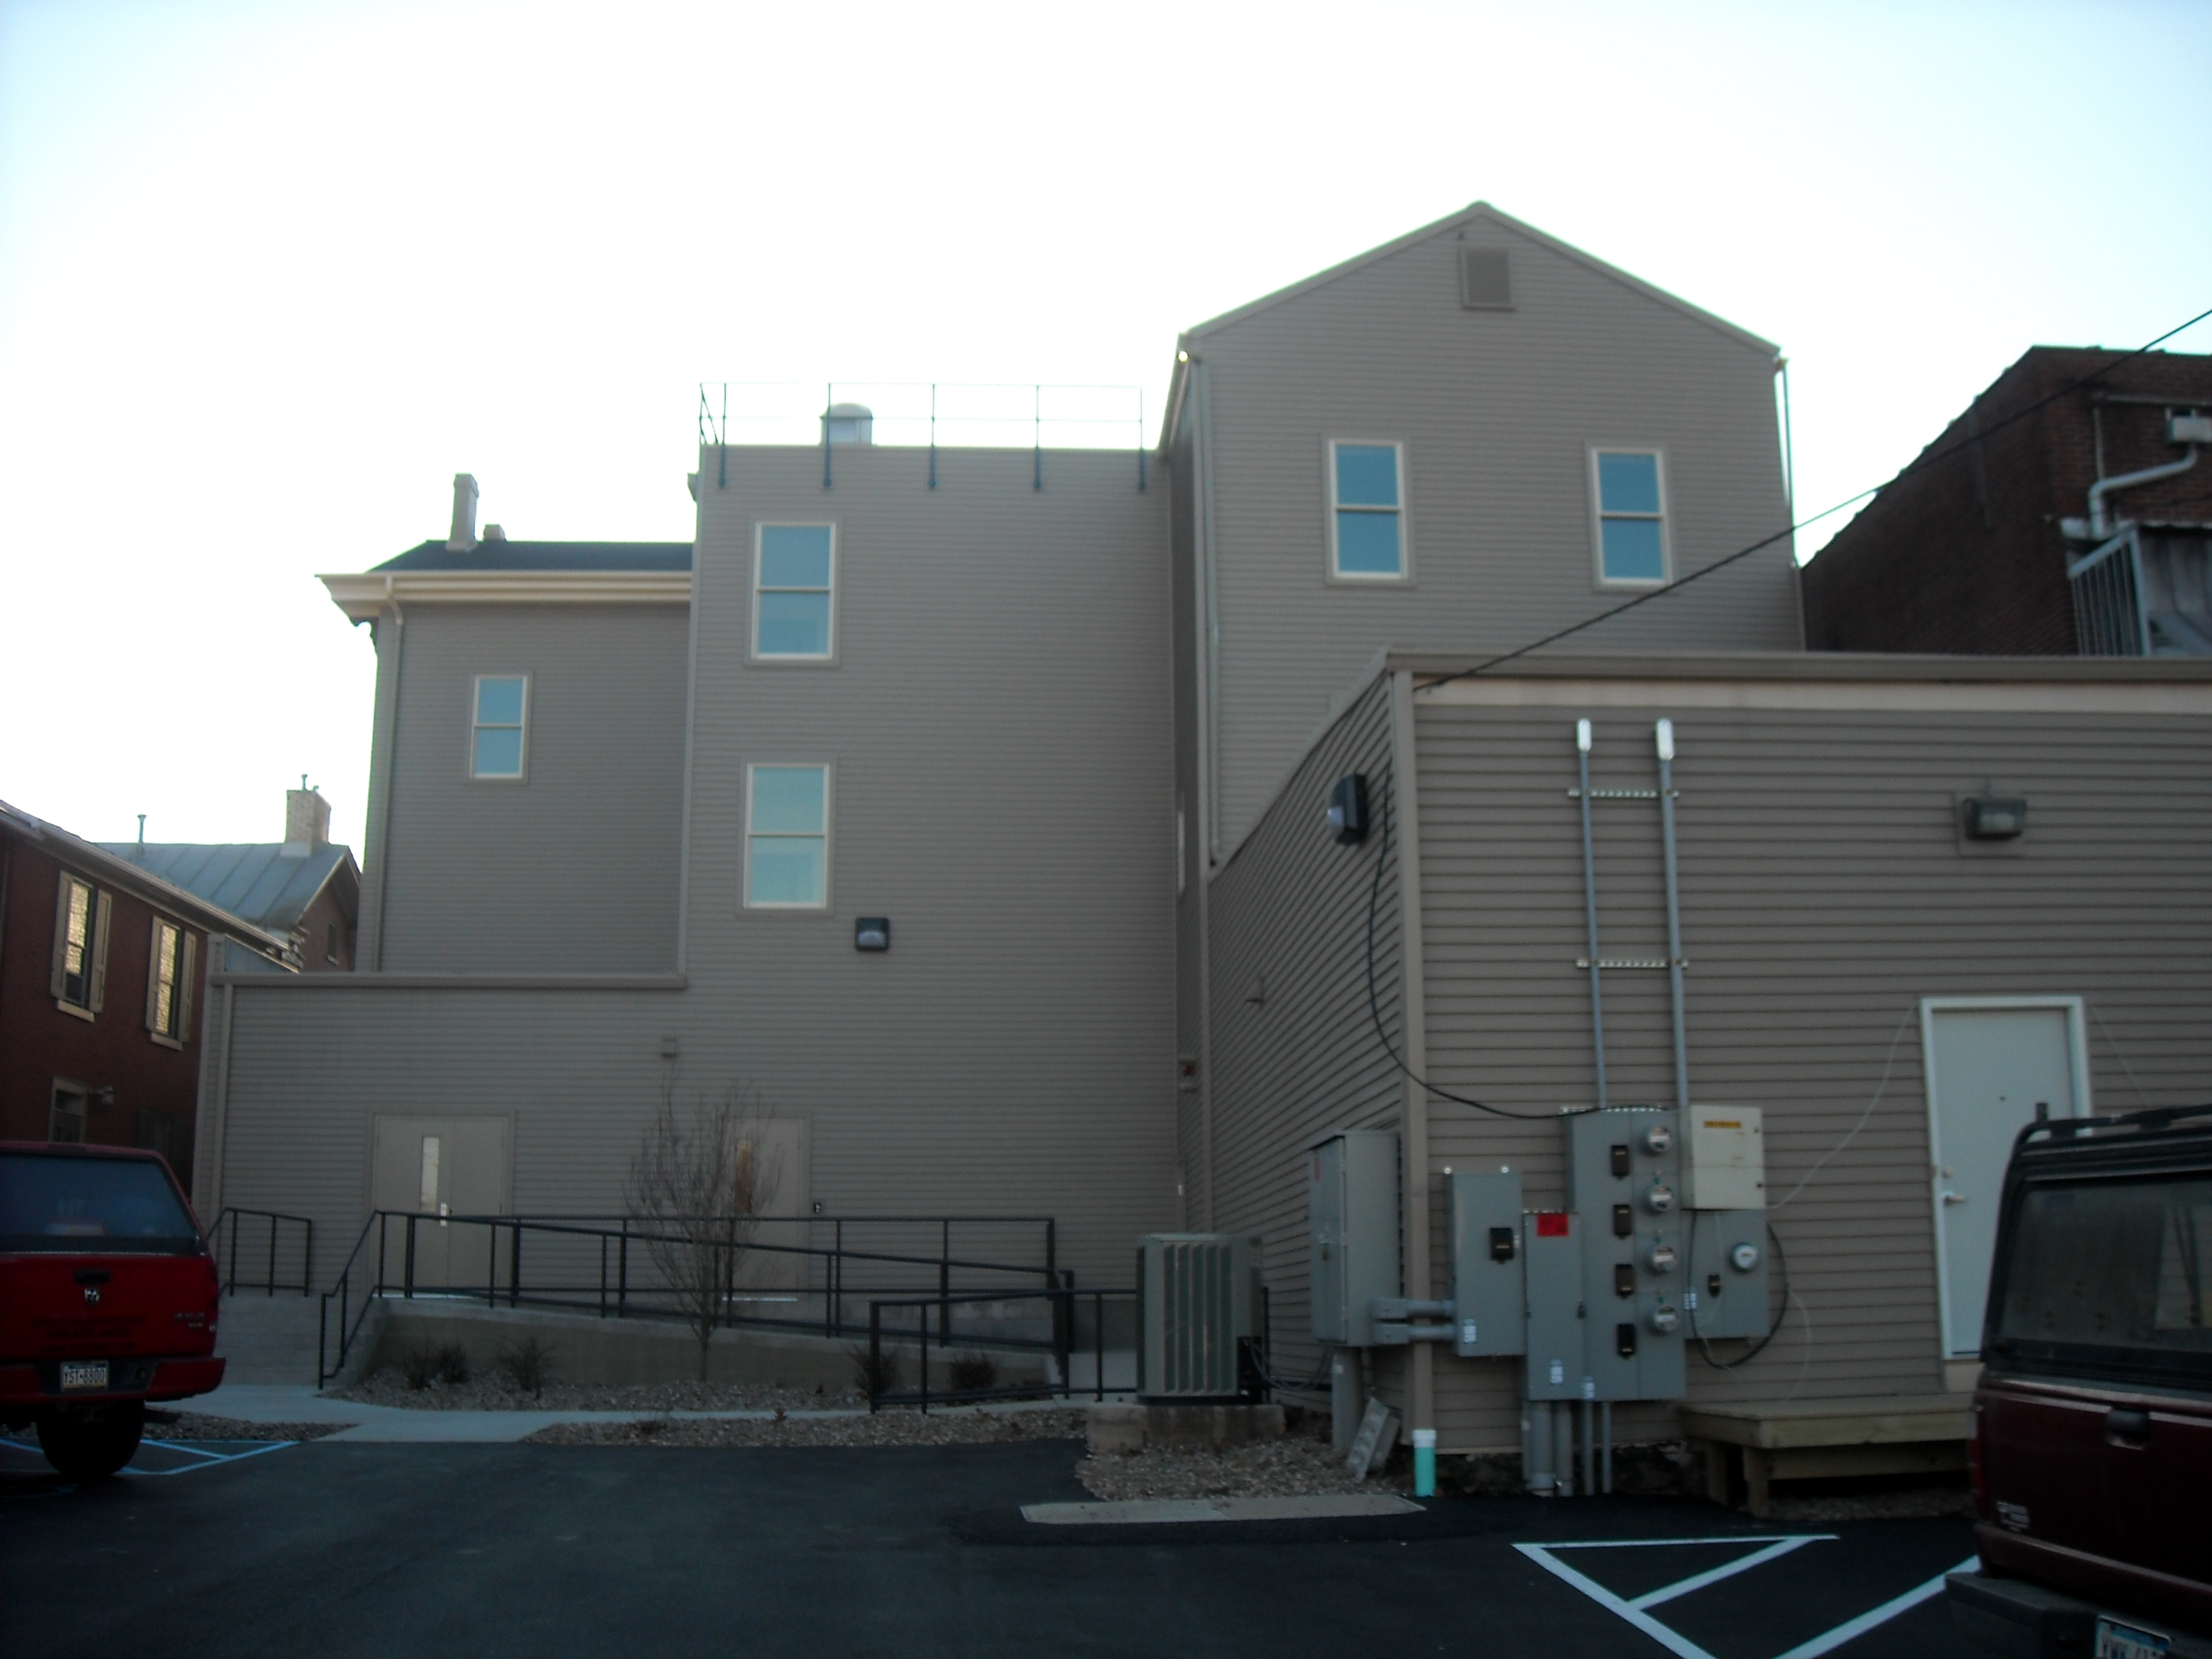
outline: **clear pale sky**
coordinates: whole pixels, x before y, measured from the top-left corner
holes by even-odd
[[[1178,330],[1481,198],[1781,343],[1790,358],[1801,512],[1887,478],[2029,344],[2137,345],[2212,304],[2212,189],[2202,115],[2212,100],[2212,4],[2172,4],[834,6],[170,0],[0,0],[0,798],[93,838],[206,841],[278,839],[283,789],[307,772],[332,801],[337,837],[361,847],[370,725],[372,647],[329,603],[315,574],[364,569],[446,529],[454,471],[481,480],[483,515],[520,538],[689,538],[696,385],[704,379],[1037,380],[1141,384],[1157,411]],[[2172,345],[2212,353],[2212,323]]]

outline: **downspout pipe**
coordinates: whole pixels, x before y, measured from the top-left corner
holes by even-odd
[[[2117,492],[2183,473],[2193,468],[2198,458],[2198,447],[2191,444],[2185,457],[2175,462],[2100,480],[2092,485],[2087,495],[2092,538],[2101,541],[2112,533],[2113,527],[2106,515],[2106,498]]]

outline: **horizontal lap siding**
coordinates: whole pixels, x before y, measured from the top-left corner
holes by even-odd
[[[2069,994],[2087,999],[2094,1101],[2106,1109],[2197,1101],[2207,1094],[2203,1018],[2212,993],[2212,875],[2204,860],[2212,775],[2203,721],[2185,717],[1693,711],[1674,720],[1686,1017],[1692,1098],[1765,1107],[1770,1196],[1780,1202],[1827,1155],[1817,1177],[1774,1216],[1797,1303],[1765,1355],[1725,1374],[1691,1361],[1692,1399],[1920,1391],[1942,1386],[1918,999],[1943,994]],[[1442,1086],[1527,1112],[1588,1104],[1594,1089],[1581,867],[1572,710],[1449,708],[1419,713],[1428,1043],[1431,1076]],[[1655,803],[1595,802],[1602,951],[1607,957],[1664,955],[1663,890]],[[1615,1104],[1674,1097],[1665,975],[1622,970],[1605,977],[1609,1096]],[[1431,1112],[1434,1167],[1506,1162],[1524,1171],[1532,1206],[1562,1195],[1559,1129],[1496,1122],[1437,1101]],[[1438,1398],[1443,1443],[1511,1444],[1517,1434],[1511,1366],[1442,1360]],[[1596,787],[1652,788],[1655,703],[1642,714],[1594,710]],[[1953,799],[1988,781],[2029,799],[2029,830],[2014,849],[1960,850]],[[1442,1219],[1431,1248],[1443,1272]]]
[[[1379,679],[1329,728],[1212,888],[1214,1153],[1218,1168],[1215,1228],[1261,1236],[1279,1376],[1311,1372],[1321,1352],[1310,1334],[1305,1146],[1332,1128],[1395,1127],[1402,1106],[1403,1086],[1372,1028],[1366,972],[1366,928],[1378,859],[1384,864],[1375,938],[1376,990],[1385,1029],[1403,1048],[1395,842],[1386,857],[1379,823],[1390,787],[1389,682]],[[1329,785],[1352,771],[1367,775],[1375,825],[1364,846],[1343,847],[1332,840],[1322,818]],[[1263,985],[1264,1002],[1247,1000]]]
[[[1482,652],[1514,648],[1615,605],[1632,592],[1595,586],[1589,446],[1657,446],[1665,452],[1669,532],[1677,575],[1707,566],[1786,528],[1771,354],[1494,221],[1478,217],[1436,234],[1198,339],[1210,408],[1221,634],[1221,829],[1226,849],[1260,817],[1340,691],[1382,647]],[[1580,636],[1592,651],[1796,649],[1801,643],[1794,560],[1786,535],[1762,552]],[[1332,586],[1327,582],[1326,441],[1392,439],[1406,445],[1404,489],[1413,585]],[[1459,307],[1459,248],[1504,247],[1512,259],[1514,310],[1473,312]]]

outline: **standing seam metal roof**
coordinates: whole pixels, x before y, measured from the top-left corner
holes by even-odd
[[[301,855],[285,855],[285,843],[239,844],[137,843],[100,843],[103,849],[281,938],[288,933],[335,872],[352,859],[349,848],[329,842]]]

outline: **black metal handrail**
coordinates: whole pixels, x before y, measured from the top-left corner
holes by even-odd
[[[267,1243],[264,1276],[258,1285],[248,1279],[246,1289],[262,1288],[271,1297],[279,1291],[297,1291],[303,1297],[312,1292],[313,1223],[309,1218],[241,1206],[225,1206],[204,1235],[210,1251],[219,1261],[228,1261],[222,1273],[224,1292],[234,1294],[239,1286],[238,1258],[241,1220],[249,1218],[265,1222]],[[277,1279],[280,1224],[300,1227],[300,1275],[297,1282]],[[228,1252],[216,1241],[226,1220],[231,1224]]]
[[[1109,1385],[1106,1379],[1108,1304],[1137,1307],[1139,1296],[1134,1289],[1077,1289],[1067,1287],[1024,1291],[879,1298],[870,1301],[867,1375],[871,1414],[884,1405],[918,1405],[926,1414],[931,1404],[952,1405],[1044,1396],[1070,1398],[1086,1394],[1103,1402],[1109,1393],[1128,1393],[1139,1385],[1133,1372],[1127,1388]],[[930,1385],[931,1310],[937,1315],[937,1345],[940,1352],[996,1349],[1048,1352],[1053,1360],[1053,1372],[1042,1380],[979,1388],[933,1389]],[[1048,1341],[972,1334],[955,1343],[951,1331],[951,1310],[957,1305],[1049,1300],[1053,1334]],[[920,1315],[912,1330],[893,1328],[889,1335],[894,1344],[911,1342],[918,1346],[918,1386],[911,1389],[884,1389],[884,1310],[913,1309]],[[1091,1306],[1092,1384],[1087,1388],[1074,1383],[1072,1361],[1082,1350],[1076,1340],[1077,1310],[1085,1301]],[[1133,1358],[1136,1321],[1132,1318]]]
[[[715,1327],[761,1326],[831,1336],[859,1336],[866,1328],[846,1321],[846,1302],[915,1288],[914,1284],[855,1282],[848,1264],[935,1270],[934,1300],[949,1301],[969,1286],[954,1285],[954,1273],[1042,1277],[1046,1290],[1072,1290],[1074,1274],[1055,1264],[1056,1231],[1051,1218],[1030,1217],[848,1217],[665,1218],[665,1227],[705,1219],[732,1224],[733,1237],[725,1244],[630,1218],[563,1218],[381,1210],[372,1212],[331,1290],[324,1294],[319,1323],[319,1384],[342,1371],[374,1302],[391,1297],[481,1299],[488,1305],[531,1306],[620,1318],[685,1319],[687,1310],[665,1304],[686,1293],[681,1287],[636,1282],[632,1273],[632,1245],[658,1244],[710,1249],[720,1257]],[[483,1277],[469,1284],[426,1282],[417,1273],[418,1242],[424,1225],[483,1228],[487,1240]],[[952,1226],[987,1224],[1044,1226],[1044,1263],[1009,1263],[952,1254]],[[524,1235],[596,1248],[597,1279],[564,1279],[556,1273],[526,1283],[522,1267]],[[933,1254],[854,1248],[845,1242],[846,1226],[880,1224],[938,1227],[939,1249]],[[745,1255],[797,1261],[807,1272],[805,1285],[740,1286],[738,1261]],[[762,1240],[757,1230],[769,1225],[827,1227],[828,1245],[780,1244]],[[821,1317],[783,1317],[758,1311],[762,1305],[798,1304],[805,1296],[821,1298]],[[330,1354],[331,1302],[337,1303],[337,1352]],[[361,1259],[373,1234],[377,1238],[373,1274]],[[740,1224],[753,1235],[739,1241],[733,1234]]]

